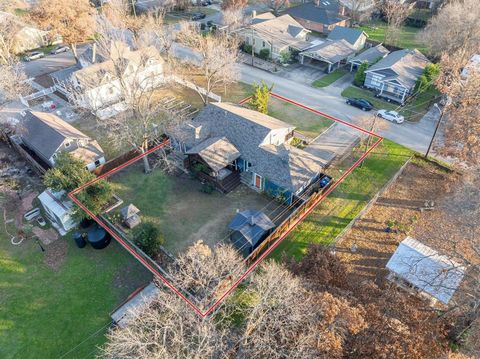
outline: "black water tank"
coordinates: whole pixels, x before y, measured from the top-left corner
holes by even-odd
[[[73,238],[78,248],[83,248],[86,246],[86,242],[83,237],[83,236],[80,232],[76,232],[73,234]]]
[[[88,232],[88,236],[87,239],[93,248],[98,249],[102,249],[106,247],[107,247],[110,242],[111,238],[108,232],[97,224],[97,225],[93,226]]]

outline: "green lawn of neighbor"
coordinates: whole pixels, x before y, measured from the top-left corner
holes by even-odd
[[[417,39],[416,36],[422,29],[417,27],[405,26],[401,26],[399,35],[396,43],[390,45],[397,46],[403,48],[409,48],[411,49],[416,48],[420,51],[425,52],[427,49],[426,45]],[[384,42],[385,31],[388,24],[380,20],[377,20],[359,27],[368,34],[370,40],[376,40],[374,41]]]
[[[370,155],[364,162],[363,167],[358,167],[338,186],[318,206],[288,237],[283,240],[273,252],[273,257],[277,259],[281,258],[284,252],[298,258],[302,256],[310,243],[320,243],[326,245],[331,244],[339,233],[355,218],[368,202],[388,181],[400,168],[413,153],[404,147],[385,139]],[[338,176],[352,165],[353,160],[348,160],[339,168]]]
[[[298,127],[295,130],[305,135],[312,138],[316,137],[333,123],[333,121],[327,118],[309,111],[301,108],[293,104],[271,97],[270,96],[269,109],[269,115],[283,121]]]
[[[423,93],[417,95],[406,103],[404,106],[400,106],[394,103],[390,103],[382,99],[375,97],[373,92],[371,91],[354,86],[349,86],[340,94],[346,98],[362,98],[366,99],[372,103],[376,109],[380,109],[395,110],[404,116],[406,120],[414,122],[421,120],[432,104],[439,101],[440,92],[433,87]]]
[[[2,215],[0,219],[0,358],[7,359],[16,358],[21,359],[58,358],[73,348],[80,345],[63,358],[93,358],[96,351],[96,346],[105,342],[106,327],[101,328],[111,320],[109,314],[118,305],[126,299],[131,292],[151,279],[151,275],[129,254],[114,241],[104,250],[95,250],[88,246],[82,249],[77,248],[70,236],[56,240],[66,242],[45,246],[46,252],[42,252],[39,247],[33,240],[29,240],[18,246],[12,246],[6,234]],[[57,261],[64,257],[63,262],[56,270],[44,263],[44,257],[54,255]]]
[[[343,68],[339,68],[332,72],[313,82],[312,86],[320,88],[329,86],[349,72],[346,69],[342,67]]]

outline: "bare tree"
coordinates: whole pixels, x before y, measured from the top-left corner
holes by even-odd
[[[262,1],[266,7],[267,6],[269,10],[270,10],[277,16],[279,15],[280,11],[288,7],[291,1],[287,0],[262,0]]]
[[[15,35],[20,28],[20,26],[13,16],[4,15],[0,22],[0,64],[5,65],[15,62],[16,58],[15,49],[17,41]]]
[[[231,7],[224,10],[222,10],[222,24],[227,26],[229,31],[235,30],[245,25],[246,20],[242,8],[234,8]]]
[[[24,71],[22,63],[17,62],[13,62],[6,64],[0,64],[0,108],[7,103],[18,98],[24,92],[28,91],[29,87],[27,83],[27,78]]]
[[[377,0],[341,0],[341,3],[348,8],[349,14],[354,22],[357,23],[369,16],[377,6]]]
[[[177,65],[176,74],[187,79],[198,77],[201,87],[197,91],[204,104],[208,104],[210,96],[215,89],[225,87],[237,81],[238,71],[236,65],[239,54],[239,40],[224,33],[209,34],[205,36],[200,33],[195,25],[186,22],[182,22],[180,31],[177,35],[177,40],[195,51],[199,58],[194,64],[190,62],[183,62]]]
[[[197,359],[212,358],[224,358],[227,351],[227,342],[232,339],[232,334],[219,324],[217,318],[213,317],[202,318],[187,305],[179,296],[167,289],[163,288],[158,296],[151,305],[140,308],[130,313],[131,317],[129,325],[125,328],[117,328],[110,331],[107,336],[108,340],[106,346],[102,348],[102,355],[107,359],[134,358],[157,358],[174,359],[193,358]]]
[[[35,6],[30,14],[31,19],[41,27],[50,30],[51,36],[61,35],[65,43],[69,44],[72,50],[74,57],[78,62],[78,57],[76,48],[77,44],[88,40],[93,37],[95,28],[94,23],[95,10],[88,0],[40,0],[40,2]]]
[[[456,57],[459,62],[464,62],[474,54],[480,52],[480,23],[478,20],[480,17],[480,7],[477,0],[466,0],[462,1],[452,1],[441,7],[437,15],[431,18],[424,31],[419,34],[419,39],[425,43],[433,55],[440,56],[445,53]]]
[[[178,125],[183,119],[183,115],[177,111],[166,109],[155,89],[165,86],[167,79],[164,61],[152,43],[156,38],[139,36],[140,42],[132,39],[130,30],[114,26],[109,19],[103,16],[97,16],[97,36],[96,47],[98,52],[106,60],[91,70],[87,68],[75,73],[71,82],[68,87],[70,97],[76,105],[103,118],[99,122],[99,126],[105,128],[111,143],[123,149],[124,144],[129,144],[132,149],[145,153],[155,140],[169,128]],[[143,159],[146,173],[150,172],[150,165],[146,155]],[[119,113],[112,116],[100,116],[106,111]],[[127,44],[132,42],[138,47],[133,49]]]
[[[200,240],[178,256],[176,263],[169,268],[169,272],[174,279],[176,285],[192,297],[197,306],[202,310],[208,309],[216,299],[220,298],[246,270],[245,264],[243,259],[233,247],[226,245],[220,245],[212,249]]]
[[[399,29],[401,27],[411,11],[411,7],[410,4],[401,1],[395,0],[384,0],[381,8],[387,22],[387,28],[385,32],[384,39],[385,43],[395,44],[397,40]]]
[[[445,140],[439,151],[441,154],[454,157],[460,163],[475,167],[480,165],[480,71],[472,69],[466,78],[462,77],[461,70],[466,63],[465,60],[462,64],[456,56],[444,55],[440,63],[441,73],[437,82],[437,88],[451,100],[451,104],[446,112],[446,120],[444,134]]]
[[[243,10],[248,3],[248,0],[226,0],[222,2],[222,6],[221,7],[223,11],[228,10]]]

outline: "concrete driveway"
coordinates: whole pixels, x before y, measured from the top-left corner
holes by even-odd
[[[319,67],[309,66],[302,65],[298,63],[295,63],[283,68],[278,74],[278,76],[291,80],[302,83],[306,85],[311,85],[312,82],[326,75],[323,69]]]

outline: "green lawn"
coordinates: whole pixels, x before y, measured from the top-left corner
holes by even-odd
[[[346,69],[342,67],[337,69],[329,74],[326,75],[319,79],[314,81],[312,84],[312,86],[320,88],[329,86],[349,72]]]
[[[397,46],[403,48],[409,48],[411,49],[416,48],[424,53],[427,49],[426,44],[424,44],[416,38],[417,34],[423,29],[416,27],[406,26],[402,26],[399,34],[396,43],[390,45]],[[388,25],[384,22],[380,20],[363,25],[359,27],[368,34],[370,40],[373,40],[381,42],[385,42],[385,30]]]
[[[349,86],[340,94],[346,98],[362,98],[366,99],[372,103],[376,109],[380,109],[395,110],[404,116],[406,120],[414,122],[419,121],[425,114],[433,103],[432,101],[436,100],[438,102],[439,91],[434,88],[431,88],[423,93],[419,94],[410,100],[402,107],[396,104],[388,102],[374,96],[374,93],[368,90],[353,86]]]
[[[61,238],[56,241],[65,241],[63,248],[67,253],[53,252],[53,245],[45,246],[47,252],[42,252],[37,244],[30,239],[19,246],[12,246],[4,231],[3,214],[0,221],[0,358],[57,358],[78,345],[80,345],[64,358],[93,358],[96,346],[104,343],[105,328],[100,329],[110,321],[109,313],[118,305],[135,289],[151,279],[151,275],[132,257],[114,241],[105,250],[94,250],[89,246],[82,249],[77,248],[70,237]],[[57,270],[45,265],[44,258],[50,252],[57,257],[64,256],[64,261]],[[98,329],[98,333],[87,338]]]
[[[364,162],[363,167],[358,167],[334,190],[328,196],[287,238],[283,240],[273,253],[274,258],[280,259],[284,252],[297,258],[302,256],[310,243],[319,243],[327,245],[333,242],[336,237],[365,206],[368,202],[388,181],[400,168],[413,153],[404,147],[384,139],[382,144],[374,150]],[[338,171],[339,175],[354,162],[350,160]]]
[[[314,138],[317,136],[333,123],[333,121],[325,117],[316,114],[284,101],[271,97],[269,104],[269,115],[278,119],[284,121],[297,127],[297,131],[309,137]]]

